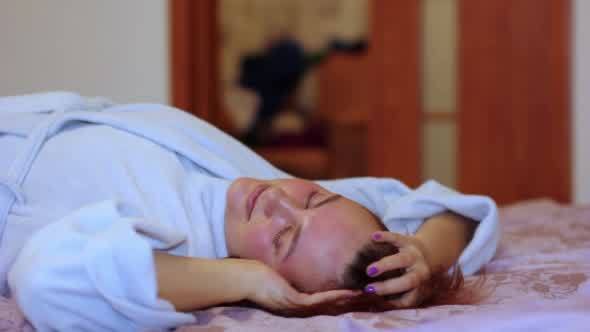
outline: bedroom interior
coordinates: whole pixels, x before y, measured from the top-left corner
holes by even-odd
[[[369,11],[368,48],[362,56],[339,54],[329,57],[319,70],[318,105],[331,130],[326,148],[264,149],[260,151],[288,170],[314,175],[310,167],[296,166],[302,160],[318,166],[316,177],[360,176],[365,175],[394,177],[414,186],[431,177],[464,192],[490,194],[500,205],[543,196],[562,202],[571,202],[570,67],[570,9],[568,1],[524,1],[520,2],[479,0],[475,1],[423,1],[423,7],[420,1],[370,2]],[[222,127],[228,127],[219,85],[208,83],[220,81],[219,53],[222,45],[218,11],[220,1],[174,1],[171,8],[172,103]]]
[[[197,324],[180,327],[178,331],[454,331],[458,330],[479,331],[585,331],[590,324],[590,170],[590,93],[590,0],[367,0],[365,11],[358,16],[365,19],[366,45],[360,53],[337,53],[325,58],[314,73],[316,117],[324,121],[322,145],[260,146],[253,148],[284,170],[308,178],[332,178],[352,176],[392,176],[414,187],[431,177],[463,192],[493,196],[500,207],[501,240],[495,258],[484,268],[485,283],[478,276],[466,277],[466,284],[485,296],[475,303],[448,305],[374,313],[355,312],[337,316],[286,318],[253,308],[225,306],[194,312]],[[177,0],[146,2],[140,0],[76,3],[64,0],[48,4],[27,0],[0,5],[0,42],[6,46],[0,59],[0,96],[59,89],[77,91],[87,96],[104,95],[121,102],[146,101],[169,104],[190,112],[235,135],[236,129],[226,110],[222,51],[226,37],[220,9],[223,2],[258,2],[254,0]],[[0,296],[0,330],[27,331],[33,330],[12,299]],[[296,0],[281,0],[286,3],[304,3]]]
[[[383,313],[361,313],[296,321],[270,316],[262,312],[235,308],[210,310],[202,328],[220,327],[230,332],[239,321],[252,330],[328,330],[367,331],[393,330],[416,331],[467,329],[485,331],[526,329],[549,330],[549,322],[559,322],[561,328],[580,330],[590,304],[589,276],[590,208],[572,205],[573,177],[574,148],[580,149],[572,144],[572,25],[574,12],[570,1],[455,0],[406,1],[368,1],[368,49],[361,55],[338,54],[328,58],[318,71],[318,110],[326,120],[329,134],[326,146],[320,148],[292,147],[258,149],[272,162],[294,173],[316,177],[360,176],[364,175],[395,177],[414,187],[430,176],[465,193],[484,193],[493,197],[502,208],[500,214],[502,238],[496,257],[485,267],[486,282],[481,286],[477,277],[468,277],[466,283],[488,295],[475,304],[443,306]],[[219,80],[218,54],[223,43],[216,19],[220,1],[178,1],[172,3],[172,103],[224,127],[223,108],[218,91],[206,83]],[[233,309],[248,318],[235,320]],[[317,164],[317,173],[302,165]],[[564,312],[574,313],[577,318],[565,319]],[[187,49],[188,40],[200,46]],[[500,321],[512,321],[500,327]]]

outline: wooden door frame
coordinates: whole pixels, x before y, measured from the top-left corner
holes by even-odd
[[[219,37],[217,25],[217,0],[212,0],[169,0],[170,61],[171,102],[174,106],[187,111],[201,118],[214,124],[217,122],[217,116],[219,109],[219,99],[218,47]]]

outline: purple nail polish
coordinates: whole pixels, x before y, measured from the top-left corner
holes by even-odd
[[[377,274],[378,273],[378,269],[374,266],[373,266],[368,269],[368,274],[369,276],[373,276]]]
[[[366,286],[364,290],[365,292],[370,294],[374,294],[376,291],[375,287],[371,285],[367,285],[369,286]]]
[[[374,240],[380,240],[382,236],[380,233],[374,233],[372,237],[373,237]]]

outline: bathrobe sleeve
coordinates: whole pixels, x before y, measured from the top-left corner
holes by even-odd
[[[85,207],[41,229],[31,237],[21,251],[8,275],[9,287],[18,304],[35,328],[41,331],[129,331],[148,329],[166,329],[194,322],[194,316],[177,312],[169,302],[158,298],[153,255],[153,249],[166,249],[183,241],[183,236],[166,226],[140,219],[128,218],[125,207],[112,201],[106,201]]]
[[[329,189],[357,202],[370,210],[381,219],[390,231],[410,235],[415,234],[425,220],[441,212],[450,211],[468,218],[478,224],[474,234],[471,240],[460,256],[458,263],[464,275],[470,275],[476,272],[493,258],[499,242],[499,231],[497,206],[490,197],[475,195],[464,195],[441,185],[434,181],[428,181],[414,190],[409,188],[397,180],[376,178],[355,178],[343,180],[322,181],[318,183]]]

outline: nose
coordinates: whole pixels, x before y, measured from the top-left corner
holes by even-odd
[[[264,209],[264,214],[266,218],[273,219],[277,219],[285,222],[296,223],[303,210],[302,205],[279,188],[274,187],[269,189],[267,203]]]

